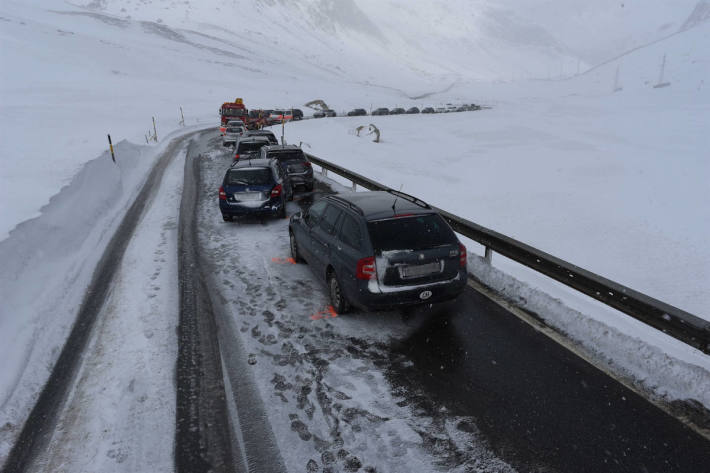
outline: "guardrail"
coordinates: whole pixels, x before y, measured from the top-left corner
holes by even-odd
[[[560,259],[526,244],[452,214],[441,209],[437,209],[455,231],[485,246],[485,258],[490,264],[492,257],[492,252],[496,252],[545,275],[659,330],[705,353],[710,355],[710,322],[658,300]],[[389,187],[308,153],[308,158],[322,169],[325,176],[329,170],[351,181],[353,190],[359,185],[368,190],[388,190]]]

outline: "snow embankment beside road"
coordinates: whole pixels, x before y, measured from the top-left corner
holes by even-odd
[[[194,128],[180,131],[157,146],[142,146],[123,141],[115,145],[117,164],[113,163],[109,154],[105,153],[84,165],[78,174],[42,209],[39,217],[24,222],[11,232],[10,237],[0,242],[0,260],[4,263],[0,277],[0,359],[4,360],[0,375],[0,461],[6,456],[47,379],[70,331],[96,266],[126,211],[132,203],[155,162],[172,138],[193,130]]]
[[[89,344],[74,386],[58,421],[59,427],[49,443],[47,454],[37,461],[36,468],[45,471],[100,471],[104,473],[130,471],[174,472],[173,456],[176,400],[174,383],[179,311],[177,292],[177,222],[183,178],[185,147],[167,167],[162,182],[128,246],[115,278],[115,284],[95,326],[96,335]]]

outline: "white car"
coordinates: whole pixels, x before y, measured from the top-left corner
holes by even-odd
[[[245,128],[242,124],[234,126],[227,126],[225,133],[223,136],[223,146],[234,146],[238,138],[245,132]]]

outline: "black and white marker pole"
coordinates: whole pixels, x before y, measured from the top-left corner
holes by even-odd
[[[110,148],[111,156],[114,163],[116,163],[114,151],[110,134],[108,134],[108,140]]]

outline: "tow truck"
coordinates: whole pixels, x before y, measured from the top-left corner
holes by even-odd
[[[226,126],[229,121],[238,120],[242,121],[246,127],[248,123],[248,111],[245,106],[242,98],[236,98],[234,102],[224,102],[219,110],[220,116],[220,132],[223,136],[226,131]]]

